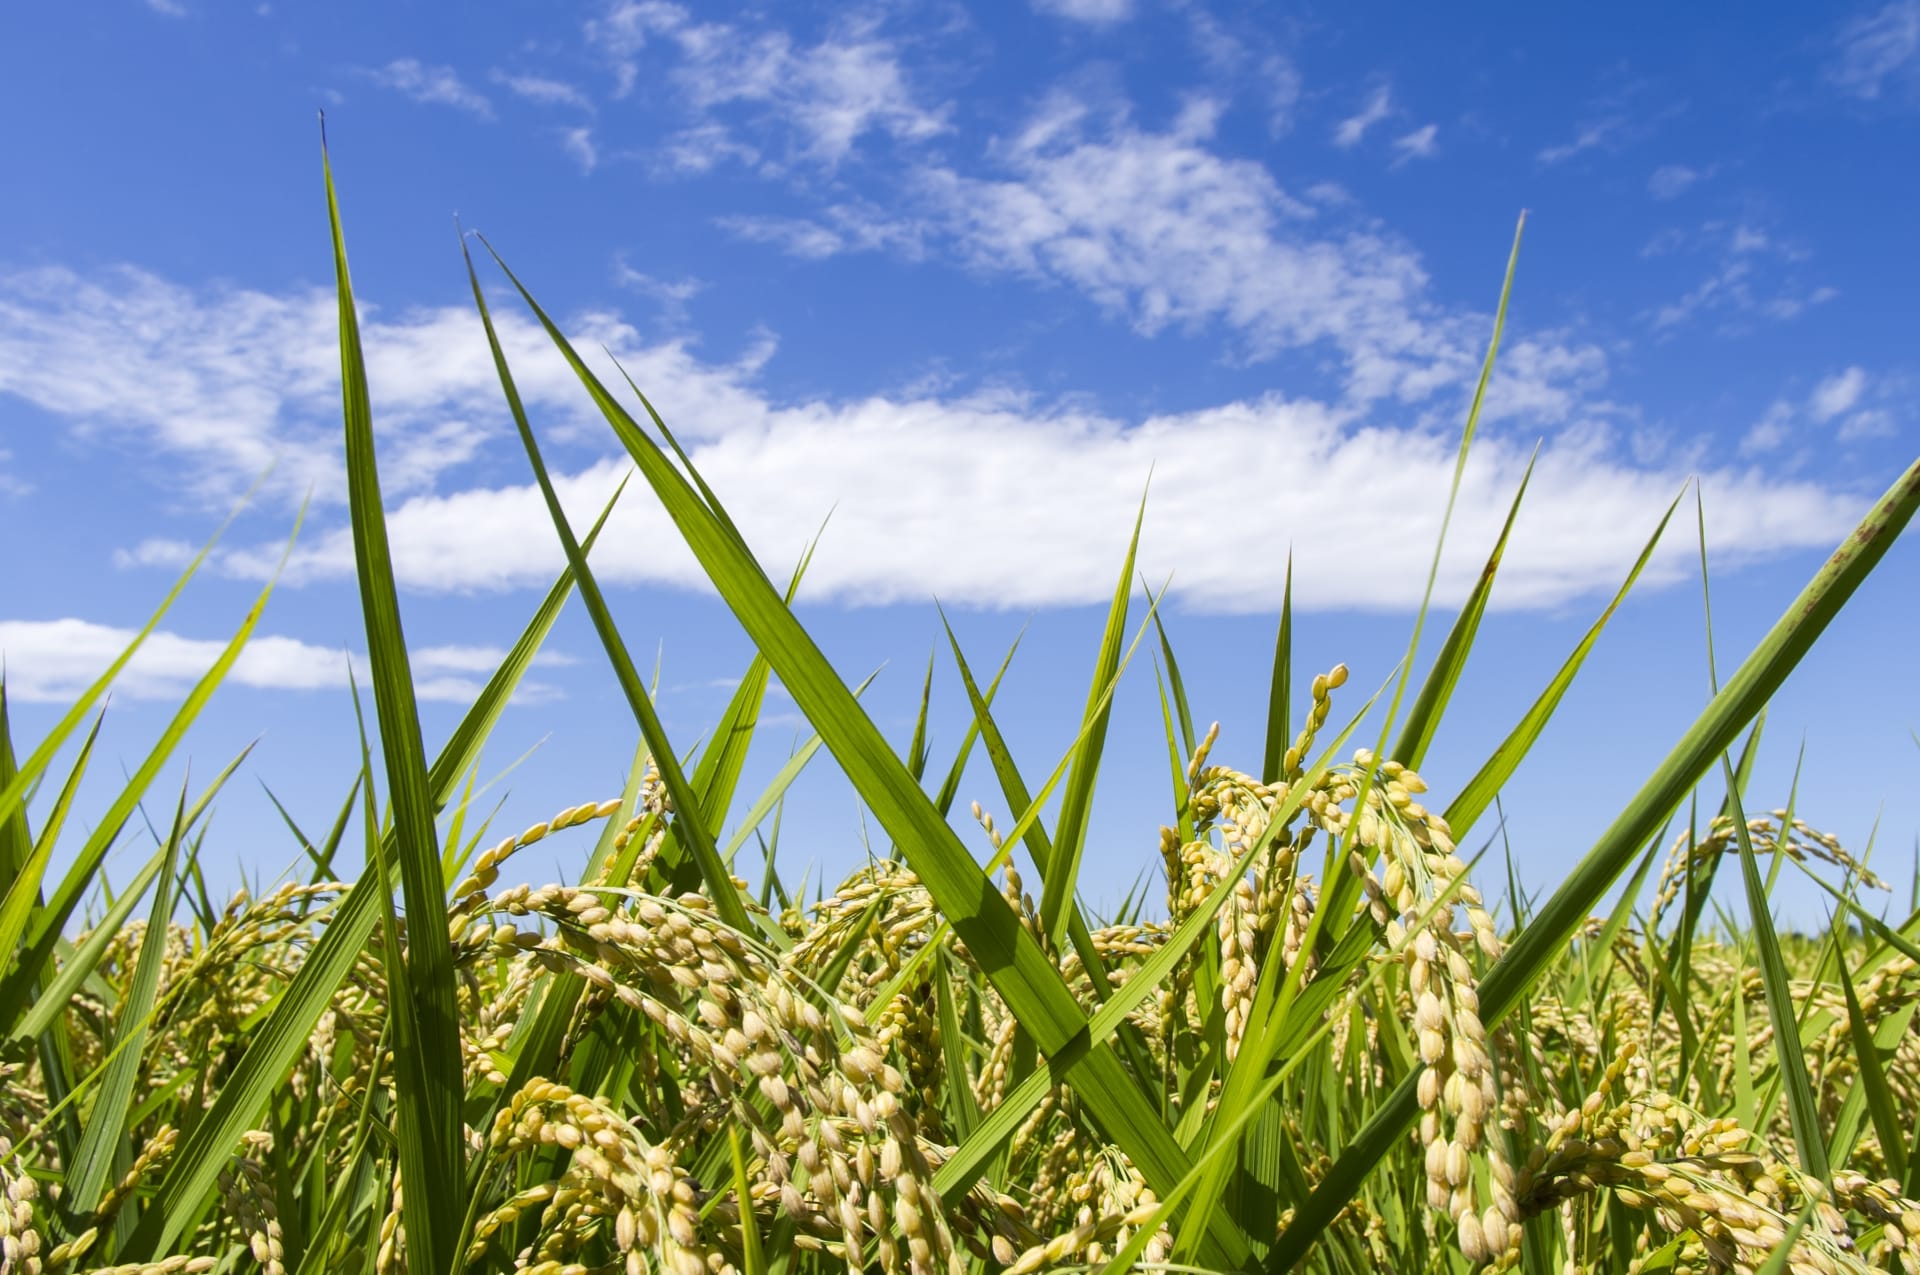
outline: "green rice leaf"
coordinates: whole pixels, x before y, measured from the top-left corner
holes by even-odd
[[[1887,1080],[1882,1058],[1883,1048],[1860,1005],[1843,951],[1838,951],[1836,963],[1837,978],[1845,998],[1849,1033],[1860,1082],[1856,1091],[1863,1095],[1889,1174],[1897,1180],[1906,1177],[1907,1159],[1902,1126],[1895,1100]],[[1838,1143],[1830,1149],[1830,1163],[1843,1164],[1850,1158],[1852,1135],[1847,1135],[1844,1146]],[[1897,1033],[1888,1044],[1897,1049],[1900,1037]],[[1905,1017],[1911,1020],[1913,1005],[1907,1005]],[[1844,1114],[1839,1124],[1843,1129],[1847,1122]]]
[[[768,1268],[754,1211],[747,1165],[737,1126],[729,1124],[727,1131],[733,1174],[733,1182],[740,1220],[740,1231],[742,1242],[742,1275],[764,1275]]]
[[[1274,659],[1270,682],[1262,777],[1263,784],[1273,785],[1281,779],[1285,751],[1292,742],[1290,719],[1292,621],[1291,609],[1292,556],[1289,550],[1287,562],[1281,614],[1277,632]]]
[[[32,913],[41,906],[41,884],[50,855],[71,808],[76,790],[86,769],[105,714],[97,716],[48,815],[37,843],[26,839],[27,827],[24,810],[16,811],[17,823],[9,821],[9,830],[18,833],[26,849],[16,862],[4,900],[0,902],[0,971],[10,967]],[[5,761],[11,763],[11,743],[7,743]]]
[[[1042,867],[1043,887],[1040,911],[1041,929],[1056,949],[1066,941],[1085,843],[1093,793],[1103,752],[1110,715],[1111,688],[1118,672],[1125,635],[1132,580],[1145,508],[1144,495],[1107,618],[1088,696],[1080,742],[1062,797],[1056,825],[1055,852],[1052,863]]]
[[[703,816],[704,806],[685,775],[602,594],[562,508],[530,427],[463,237],[462,249],[474,298],[484,324],[498,377],[564,552],[618,682],[652,755],[677,816],[672,823],[673,835],[693,859],[721,918],[737,930],[750,931],[753,925],[715,844],[713,830]],[[737,544],[737,534],[728,529],[727,536]]]
[[[969,721],[960,746],[934,800],[936,808],[944,819],[950,812],[974,745],[979,737],[979,720],[977,712]],[[981,698],[982,702],[989,706],[993,703],[1000,684],[1024,635],[1024,629],[1014,639]]]
[[[378,473],[372,412],[339,207],[323,136],[323,172],[335,260],[348,501],[372,683],[395,838],[392,846],[407,910],[408,940],[405,959],[411,1018],[418,1024],[418,1056],[395,1072],[402,1082],[396,1114],[403,1157],[416,1149],[421,1157],[408,1171],[409,1260],[430,1275],[452,1270],[454,1230],[462,1210],[456,1190],[465,1160],[461,1107],[463,1084],[455,973],[431,787],[393,571]],[[375,831],[370,846],[388,852]],[[398,963],[397,949],[389,949],[390,969]],[[405,1035],[396,1035],[396,1047],[408,1045]]]
[[[1729,758],[1723,758],[1754,941],[1757,949],[1781,1077],[1784,1083],[1790,1119],[1801,1167],[1818,1180],[1830,1183],[1831,1175],[1820,1116],[1801,1042],[1800,1026],[1795,1017],[1791,985],[1771,918],[1770,901],[1762,883]]]
[[[1503,555],[1529,483],[1538,452],[1537,444],[1491,553],[1432,666],[1403,727],[1400,736],[1389,756],[1417,772],[1460,676],[1482,620]]]
[[[177,860],[186,824],[186,788],[183,784],[165,849],[149,919],[126,993],[116,1008],[112,1054],[73,1162],[64,1176],[63,1204],[81,1214],[95,1209],[122,1141],[143,1055],[169,934]]]
[[[1645,545],[1619,589],[1527,712],[1494,753],[1448,806],[1445,817],[1457,837],[1464,836],[1512,775],[1545,728],[1613,615],[1625,600],[1650,559],[1679,501],[1677,495]]]
[[[508,276],[625,446],[704,570],[822,737],[862,796],[1039,1048],[1050,1055],[1065,1049],[1086,1029],[1086,1020],[1055,966],[1017,918],[788,609],[760,568],[665,456],[602,385],[510,270]],[[1185,1157],[1112,1053],[1103,1047],[1086,1055],[1075,1069],[1073,1084],[1091,1116],[1107,1129],[1151,1184],[1170,1189],[1185,1171]],[[1222,1225],[1210,1254],[1235,1262],[1246,1252],[1246,1239]]]

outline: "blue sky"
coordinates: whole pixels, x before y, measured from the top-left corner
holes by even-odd
[[[331,288],[314,112],[326,110],[368,346],[386,492],[431,747],[531,612],[560,558],[500,401],[460,265],[453,215],[484,234],[585,346],[615,352],[685,437],[765,561],[781,572],[832,510],[801,613],[850,680],[883,666],[871,710],[904,745],[943,601],[978,667],[1025,631],[1002,711],[1024,769],[1043,776],[1072,739],[1113,574],[1151,471],[1142,568],[1174,583],[1167,616],[1199,718],[1224,723],[1216,760],[1256,770],[1272,629],[1291,548],[1302,675],[1346,660],[1356,705],[1405,651],[1516,216],[1530,216],[1506,343],[1442,566],[1427,653],[1480,566],[1531,450],[1541,454],[1478,653],[1425,772],[1441,796],[1476,770],[1614,589],[1666,505],[1693,478],[1704,495],[1721,671],[1729,670],[1915,450],[1919,259],[1910,242],[1920,130],[1920,3],[1566,11],[1514,5],[1455,12],[1114,0],[752,7],[613,2],[476,8],[129,1],[9,11],[0,52],[0,532],[0,640],[23,743],[106,663],[245,489],[272,471],[116,695],[90,809],[138,758],[272,568],[304,495],[311,511],[253,650],[187,743],[203,779],[256,734],[263,739],[216,814],[209,868],[275,874],[293,855],[261,787],[324,826],[356,766],[346,658],[363,649],[343,500]],[[1528,885],[1551,887],[1656,763],[1708,694],[1692,504],[1507,797],[1507,836]],[[1755,804],[1782,802],[1804,740],[1800,811],[1859,849],[1880,817],[1879,857],[1904,892],[1920,817],[1910,535],[1777,701]],[[642,490],[627,499],[596,558],[632,647],[662,653],[662,714],[687,745],[708,730],[751,651]],[[617,790],[634,732],[588,626],[570,614],[489,753],[505,824]],[[1142,656],[1121,693],[1084,885],[1097,906],[1148,868],[1168,802],[1151,667]],[[597,509],[625,467],[576,385],[502,294],[505,338],[571,508]],[[794,794],[782,856],[835,878],[862,857],[858,804],[825,763]],[[933,704],[936,764],[959,742],[965,703],[943,655]],[[765,782],[801,724],[780,700],[747,785]],[[976,766],[961,794],[1000,810],[990,773]],[[1817,922],[1814,895],[1795,893],[1788,913]]]

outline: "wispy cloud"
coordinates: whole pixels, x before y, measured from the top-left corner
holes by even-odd
[[[1676,164],[1658,167],[1650,176],[1648,182],[1648,192],[1655,199],[1664,201],[1679,197],[1704,178],[1705,174],[1689,166]]]
[[[563,129],[562,140],[563,147],[584,173],[591,173],[597,168],[600,159],[599,150],[594,138],[593,130],[585,125]]]
[[[594,111],[593,103],[582,90],[565,81],[533,75],[512,74],[496,69],[489,77],[492,81],[505,87],[516,96],[538,104],[568,107],[588,112]]]
[[[1233,335],[1241,358],[1262,359],[1289,349],[1328,345],[1344,357],[1347,391],[1360,402],[1389,396],[1411,404],[1457,389],[1477,371],[1484,343],[1485,316],[1448,312],[1428,299],[1426,274],[1416,252],[1371,219],[1293,197],[1257,162],[1225,155],[1212,144],[1218,104],[1191,100],[1164,131],[1141,128],[1124,108],[1095,109],[1071,94],[1056,94],[1014,135],[995,144],[989,176],[929,165],[909,181],[907,213],[832,210],[822,218],[738,219],[725,223],[734,231],[812,259],[874,247],[955,257],[974,270],[1073,286],[1144,335],[1222,325]],[[1520,403],[1564,418],[1576,388],[1604,372],[1604,355],[1593,345],[1536,337],[1535,348],[1554,355],[1530,360],[1519,342],[1494,412]]]
[[[1094,25],[1103,25],[1126,21],[1134,15],[1134,0],[1033,0],[1035,9],[1042,12]]]
[[[688,303],[707,287],[702,280],[690,277],[673,280],[663,280],[633,268],[621,255],[615,259],[614,278],[617,284],[655,301],[660,305],[663,320],[670,325],[680,325],[686,321]]]
[[[920,258],[933,227],[923,220],[892,214],[865,203],[843,203],[829,206],[816,218],[767,215],[722,217],[716,223],[741,239],[772,245],[795,257],[818,260],[850,252],[891,251],[909,259]]]
[[[688,132],[700,142],[694,164],[685,150],[669,156],[675,167],[707,168],[719,157],[765,156],[768,147],[737,140],[736,131],[783,141],[785,161],[837,166],[871,133],[906,142],[924,141],[947,130],[946,107],[922,105],[909,83],[897,47],[870,22],[847,21],[816,43],[802,44],[786,31],[699,20],[685,7],[656,0],[615,0],[586,29],[588,41],[614,65],[621,95],[631,92],[639,75],[641,55],[650,47],[671,51],[667,71],[681,105],[693,118]]]
[[[1348,149],[1358,145],[1372,128],[1392,115],[1391,88],[1383,84],[1373,89],[1359,111],[1340,122],[1333,131],[1332,142],[1337,148]]]
[[[188,16],[188,11],[184,4],[180,3],[176,0],[145,0],[147,7],[155,12],[168,17],[181,18]]]
[[[1536,159],[1544,165],[1557,165],[1588,151],[1610,146],[1620,134],[1627,122],[1624,117],[1615,116],[1598,120],[1582,125],[1569,141],[1546,147],[1537,152]]]
[[[1657,331],[1668,332],[1705,315],[1718,315],[1724,332],[1737,333],[1757,320],[1786,321],[1839,296],[1832,286],[1810,283],[1804,278],[1808,252],[1797,243],[1780,238],[1748,222],[1709,221],[1696,232],[1669,231],[1655,238],[1642,252],[1649,257],[1680,253],[1713,258],[1708,274],[1682,296],[1646,312],[1646,319]]]
[[[390,62],[383,67],[368,70],[363,73],[376,83],[401,94],[416,102],[449,106],[483,119],[493,119],[493,107],[486,96],[467,85],[451,67],[428,65],[414,58],[402,58]]]
[[[14,456],[10,449],[0,447],[0,496],[19,496],[27,494],[32,490],[32,485],[13,472]]]
[[[865,604],[939,596],[970,605],[1019,607],[1091,602],[1150,470],[1155,474],[1142,566],[1151,576],[1177,569],[1175,589],[1191,606],[1223,612],[1274,606],[1285,567],[1278,545],[1294,544],[1301,592],[1323,607],[1405,607],[1417,604],[1454,462],[1454,432],[1390,401],[1330,403],[1268,394],[1185,412],[1125,418],[1094,410],[1078,395],[1055,400],[953,389],[780,400],[758,383],[768,346],[731,365],[699,360],[686,340],[647,341],[614,315],[579,316],[567,325],[597,367],[615,377],[602,344],[649,388],[756,548],[768,561],[790,559],[796,532],[839,508],[808,582],[813,597]],[[275,427],[337,429],[331,386],[315,372],[312,400],[281,399],[284,370],[334,358],[332,316],[308,293],[235,305],[223,294],[167,287],[177,304],[165,323],[94,324],[98,347],[64,352],[64,366],[124,365],[130,374],[100,383],[89,401],[47,405],[77,424],[83,412],[139,421],[145,438],[162,437],[169,417],[149,402],[145,374],[164,358],[188,386],[231,378],[226,393],[254,403]],[[1548,437],[1495,601],[1502,606],[1549,606],[1613,584],[1686,474],[1617,455],[1604,430],[1581,426]],[[389,521],[398,576],[409,589],[441,592],[544,587],[561,565],[537,488],[491,481],[457,488],[395,486]],[[366,338],[377,405],[407,405],[416,421],[468,415],[499,387],[468,308],[448,305],[369,322]],[[1706,473],[1714,541],[1730,562],[1830,542],[1858,512],[1854,495],[1760,471]],[[581,519],[596,514],[629,463],[597,434],[566,432],[572,413],[592,417],[582,389],[530,318],[503,309],[499,331],[530,409],[557,427],[552,458],[564,504]],[[1504,431],[1493,419],[1467,469],[1441,596],[1458,597],[1470,586],[1531,451],[1536,431]],[[595,556],[605,581],[702,588],[700,572],[656,504],[625,501]],[[289,569],[289,584],[352,576],[352,538],[336,504],[321,502]],[[122,636],[76,627],[69,635],[16,631],[7,643],[90,653],[41,684],[72,685]],[[266,684],[326,682],[338,668],[304,646],[248,676]],[[1566,352],[1521,340],[1510,368],[1517,387],[1558,383]],[[272,571],[279,542],[219,552],[214,569],[248,577]],[[185,548],[162,541],[128,549],[126,565],[173,563]],[[1039,502],[1008,473],[1073,475]],[[206,665],[209,649],[197,645],[165,667],[175,680]],[[1689,561],[1681,548],[1655,566],[1658,579],[1679,578]],[[68,275],[65,290],[100,303],[113,297]],[[253,313],[278,306],[294,318],[263,327]],[[1258,255],[1240,273],[1266,273]]]
[[[1415,159],[1433,158],[1438,152],[1437,139],[1438,125],[1429,124],[1394,139],[1393,145],[1396,155],[1395,165]]]
[[[0,657],[5,660],[9,694],[25,701],[62,702],[73,698],[109,667],[138,635],[131,629],[68,617],[50,620],[0,620]],[[344,689],[351,674],[367,684],[369,660],[342,647],[319,646],[286,636],[262,635],[250,639],[226,677],[227,684],[267,690],[336,691]],[[164,630],[150,634],[113,684],[114,695],[135,699],[177,700],[214,665],[226,645],[225,638],[192,638]],[[470,702],[507,653],[500,649],[466,646],[417,648],[409,653],[418,697],[430,701]],[[559,697],[558,687],[532,680],[523,684],[516,702],[543,702]],[[535,656],[536,665],[553,666],[572,662],[556,653]]]
[[[1874,12],[1854,19],[1843,27],[1836,40],[1835,56],[1826,69],[1827,80],[1846,93],[1871,102],[1887,96],[1894,85],[1902,85],[1911,92],[1920,69],[1920,0],[1896,0]]]
[[[345,497],[337,439],[338,360],[329,335],[338,318],[330,288],[275,294],[223,287],[189,289],[129,267],[84,276],[53,267],[0,276],[0,389],[69,420],[92,447],[132,447],[174,501],[224,506],[265,474],[270,494],[296,500],[310,488],[321,505]],[[424,325],[404,315],[390,321],[373,306],[362,305],[370,373],[382,427],[383,482],[396,495],[421,490],[471,460],[488,435],[507,429],[495,387],[490,394],[476,377],[486,366],[485,339],[475,314],[446,308]]]
[[[1867,385],[1867,373],[1858,365],[1820,381],[1810,397],[1809,408],[1815,420],[1825,423],[1851,410],[1858,404]]]
[[[1802,450],[1813,442],[1816,428],[1832,429],[1834,439],[1843,444],[1855,444],[1896,435],[1907,395],[1903,377],[1871,376],[1864,367],[1853,365],[1821,379],[1804,398],[1777,397],[1741,441],[1742,454],[1755,455],[1777,452],[1795,442],[1802,444]]]

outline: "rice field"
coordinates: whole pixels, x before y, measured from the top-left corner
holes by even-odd
[[[974,713],[957,756],[930,756],[926,709],[904,750],[885,739],[786,605],[800,578],[770,579],[639,386],[602,384],[511,272],[504,276],[569,361],[643,480],[619,499],[658,499],[758,650],[710,741],[685,758],[668,737],[591,571],[591,542],[563,514],[497,340],[494,364],[568,564],[451,738],[429,759],[414,700],[380,500],[375,438],[339,212],[328,176],[340,305],[344,442],[378,738],[327,827],[287,826],[306,859],[300,879],[216,903],[197,870],[207,812],[241,758],[203,789],[178,794],[157,851],[112,894],[99,889],[99,865],[251,633],[271,586],[91,833],[66,827],[117,662],[33,748],[16,751],[0,699],[0,1162],[0,1272],[785,1273],[824,1271],[1920,1272],[1920,899],[1893,896],[1863,847],[1845,847],[1796,812],[1794,795],[1748,793],[1767,702],[1920,507],[1920,461],[1888,490],[1677,741],[1649,741],[1645,785],[1546,898],[1513,888],[1493,806],[1647,561],[1646,554],[1501,746],[1458,793],[1431,792],[1419,772],[1474,642],[1505,541],[1431,656],[1416,621],[1399,675],[1369,696],[1344,667],[1295,671],[1289,593],[1266,692],[1241,709],[1264,728],[1262,756],[1222,758],[1189,715],[1175,652],[1125,553],[1077,739],[1049,769],[1021,768],[994,723],[995,689],[950,645]],[[590,615],[639,736],[627,783],[504,835],[465,804],[478,752],[558,615],[575,593]],[[1137,830],[1163,870],[1103,917],[1078,892],[1113,688],[1143,643],[1158,656],[1170,796],[1164,826]],[[822,750],[847,774],[891,845],[826,896],[786,880],[759,838],[799,771]],[[741,791],[743,763],[774,676],[818,732],[762,793]],[[1802,875],[1822,883],[1837,923],[1815,938],[1775,931],[1769,894]],[[519,851],[551,840],[578,866],[565,881],[528,880]],[[997,790],[962,793],[961,774],[983,756]],[[144,639],[193,576],[198,559],[152,616]],[[474,299],[493,339],[487,296],[471,259]]]

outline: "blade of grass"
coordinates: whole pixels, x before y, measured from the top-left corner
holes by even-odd
[[[928,726],[934,670],[937,659],[937,648],[930,651],[929,662],[923,682],[918,708],[907,752],[907,762],[910,774],[918,781],[924,781],[925,771],[928,760]]]
[[[1168,684],[1171,691],[1185,755],[1190,758],[1196,750],[1194,724],[1178,664],[1161,616],[1160,608],[1156,607],[1152,613],[1154,625],[1166,666]],[[1156,597],[1143,576],[1141,582],[1143,590],[1155,603],[1164,600]]]
[[[1451,477],[1447,500],[1436,539],[1420,607],[1417,611],[1394,693],[1389,703],[1374,753],[1377,759],[1387,743],[1412,674],[1466,463],[1477,431],[1478,419],[1500,346],[1526,220],[1524,211],[1517,222],[1486,355],[1470,402]],[[1336,906],[1342,895],[1350,896],[1357,888],[1350,876],[1343,874],[1333,900]],[[1363,801],[1374,777],[1371,766],[1362,778],[1358,800]],[[1211,1204],[1202,1196],[1202,1206]]]
[[[729,1124],[727,1131],[733,1174],[733,1182],[739,1214],[742,1245],[742,1275],[766,1275],[767,1262],[754,1212],[747,1165],[737,1126]]]
[[[1290,718],[1292,622],[1291,609],[1292,556],[1289,552],[1270,684],[1262,776],[1263,783],[1270,786],[1278,783],[1282,775],[1284,755],[1292,740]]]
[[[754,655],[691,779],[692,788],[701,796],[700,810],[706,827],[716,834],[724,826],[751,744],[770,681],[770,671],[763,657]],[[810,544],[791,579],[784,600],[791,607],[813,554]],[[723,865],[731,863],[731,855],[716,852]],[[682,888],[690,887],[694,881],[688,880]]]
[[[681,768],[652,703],[564,513],[534,437],[496,331],[463,234],[461,245],[475,302],[483,322],[498,377],[557,534],[610,664],[646,741],[678,818],[672,822],[673,833],[694,859],[720,917],[738,931],[752,932],[753,926],[740,895],[717,851],[712,829],[701,815],[703,808]]]
[[[1738,798],[1730,756],[1723,759],[1749,911],[1752,938],[1757,948],[1780,1073],[1785,1088],[1792,1131],[1802,1169],[1822,1182],[1830,1184],[1831,1176],[1820,1115],[1801,1042],[1800,1028],[1794,1013],[1791,984],[1772,920],[1768,895],[1761,878],[1743,810]]]
[[[975,743],[979,737],[979,722],[977,713],[969,722],[960,746],[935,799],[936,808],[943,818],[949,814]],[[1024,627],[1013,641],[981,698],[983,703],[990,707],[994,701],[999,686],[1024,635]]]
[[[69,813],[80,781],[86,770],[104,718],[103,713],[97,716],[53,805],[49,810],[38,841],[26,841],[27,827],[24,811],[18,811],[17,830],[28,850],[18,861],[4,900],[0,902],[0,970],[10,968],[32,913],[42,905],[41,882],[55,843]]]
[[[338,313],[348,503],[377,720],[395,836],[392,847],[407,911],[406,979],[418,1032],[416,1062],[395,1071],[402,1084],[396,1109],[402,1157],[406,1162],[409,1259],[429,1275],[451,1271],[455,1256],[451,1247],[462,1203],[457,1193],[465,1158],[461,1105],[464,1086],[454,964],[433,799],[382,504],[371,405],[337,194],[322,127],[322,162],[334,257]],[[369,846],[383,856],[389,851],[375,828]],[[389,970],[399,967],[399,950],[389,952]],[[396,1034],[397,1050],[410,1043],[404,1034]],[[409,1015],[397,1011],[397,1022],[405,1024]]]
[[[1882,1048],[1860,1005],[1844,956],[1841,952],[1835,967],[1846,1005],[1849,1031],[1860,1081],[1858,1092],[1862,1093],[1890,1176],[1900,1180],[1906,1176],[1907,1160],[1900,1118],[1882,1063]],[[1852,1137],[1848,1136],[1845,1145],[1837,1145],[1830,1150],[1830,1163],[1843,1163],[1850,1157]],[[1838,1124],[1844,1127],[1847,1122],[1844,1116]],[[1891,1043],[1897,1048],[1898,1038]]]
[[[1536,445],[1491,553],[1434,662],[1409,714],[1390,756],[1417,772],[1465,665],[1483,617],[1504,552],[1527,489],[1538,453]]]
[[[1083,721],[1088,723],[1063,792],[1055,830],[1053,863],[1042,868],[1044,882],[1040,907],[1041,929],[1056,950],[1065,943],[1082,861],[1094,787],[1103,753],[1110,714],[1110,688],[1118,670],[1130,603],[1131,586],[1146,504],[1143,496],[1102,636]]]
[[[1450,804],[1444,815],[1456,837],[1464,836],[1512,775],[1547,725],[1613,615],[1626,599],[1652,555],[1681,497],[1677,496],[1655,528],[1619,589],[1517,725]]]
[[[403,946],[393,900],[388,841],[381,832],[370,750],[357,686],[350,679],[362,758],[363,819],[369,863],[380,908],[380,954],[382,970],[389,984],[385,1029],[392,1034],[395,1075],[395,1137],[403,1182],[428,1185],[426,1192],[409,1186],[401,1198],[401,1219],[408,1232],[409,1266],[417,1262],[431,1271],[454,1269],[457,1234],[445,1219],[428,1219],[427,1211],[459,1201],[449,1182],[435,1181],[442,1172],[429,1126],[419,1113],[427,1101],[431,1079],[419,1003],[411,987],[413,962]],[[429,1241],[416,1255],[416,1234]]]
[[[995,722],[990,709],[973,676],[944,610],[940,610],[940,617],[973,712],[973,724],[985,746],[1002,791],[1014,811],[1033,811],[1036,805]],[[1104,1001],[1109,990],[1106,963],[1097,950],[1084,919],[1076,905],[1068,919],[1068,936],[1088,973],[1096,996]],[[1057,851],[1037,814],[1026,823],[1022,839],[1044,880],[1053,869]],[[1082,732],[1074,756],[1079,757],[1091,730],[1097,729],[1097,717],[1091,713],[1083,717]],[[1112,691],[1111,680],[1097,702],[1104,710]],[[1009,832],[1006,841],[1011,842],[1014,834]]]
[[[946,1102],[948,1120],[958,1140],[964,1141],[979,1123],[980,1113],[969,1078],[972,1073],[967,1064],[965,1041],[954,1001],[948,957],[943,950],[938,957],[932,977],[935,992],[937,1019],[946,1071],[942,1092]]]
[[[184,782],[165,849],[151,910],[130,983],[116,1008],[112,1063],[108,1065],[74,1160],[65,1176],[62,1204],[83,1215],[96,1207],[124,1135],[132,1097],[142,1058],[166,949],[173,906],[176,865],[185,828],[187,791]]]
[[[19,872],[31,854],[34,844],[23,803],[15,806],[0,822],[0,896],[10,892]],[[8,692],[4,669],[0,667],[0,790],[10,786],[17,774],[17,762],[12,739]],[[11,954],[12,946],[0,947],[0,953]],[[92,733],[97,733],[99,724],[97,719]]]
[[[1051,1055],[1062,1051],[1085,1031],[1087,1022],[1061,975],[912,777],[792,613],[783,606],[766,575],[578,356],[559,329],[509,269],[510,280],[628,450],[707,575],[822,736],[861,796],[904,852],[910,865],[1038,1047]],[[1073,1084],[1090,1115],[1109,1132],[1155,1190],[1172,1188],[1186,1170],[1186,1158],[1111,1051],[1102,1047],[1081,1059]],[[1246,1253],[1246,1239],[1224,1224],[1209,1256],[1235,1263]]]
[[[822,746],[822,740],[817,731],[788,759],[742,818],[726,846],[719,851],[721,861],[730,867],[747,839],[781,803],[792,784]],[[878,670],[853,689],[856,697],[863,693],[878,675]]]

